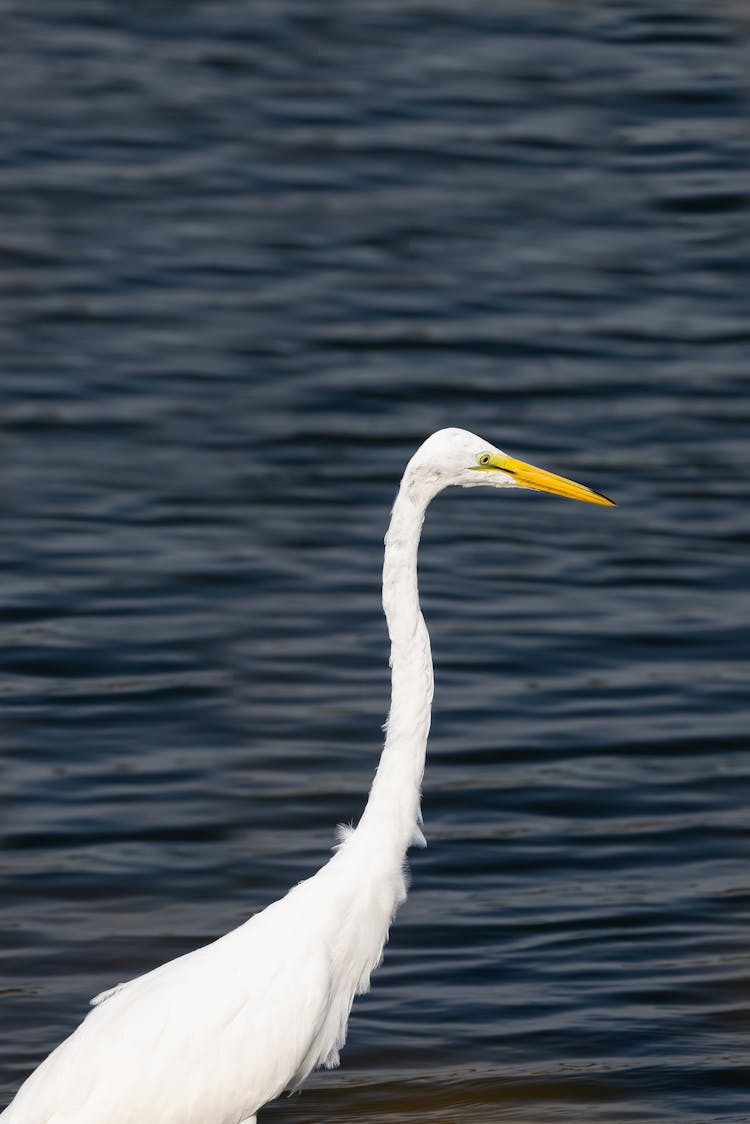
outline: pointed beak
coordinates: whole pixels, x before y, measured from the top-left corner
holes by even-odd
[[[607,506],[616,506],[612,500],[602,494],[591,489],[586,486],[508,456],[493,456],[487,467],[498,469],[510,475],[519,486],[550,493],[586,502]]]

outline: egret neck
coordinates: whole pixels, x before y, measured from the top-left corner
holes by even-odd
[[[420,794],[430,722],[433,691],[433,670],[429,636],[419,605],[417,570],[417,554],[426,508],[434,492],[407,469],[395,501],[385,544],[383,571],[383,604],[391,645],[391,700],[384,747],[360,826],[364,830],[375,829],[394,862],[402,863],[407,847],[414,841],[423,842],[421,831]]]

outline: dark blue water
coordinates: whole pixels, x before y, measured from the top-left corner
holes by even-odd
[[[429,848],[412,856],[413,887],[369,996],[357,1001],[341,1071],[312,1078],[302,1095],[267,1109],[266,1122],[743,1122],[750,1118],[750,757],[748,741],[748,423],[750,419],[750,56],[746,13],[725,3],[373,0],[361,4],[222,0],[175,4],[35,0],[4,5],[0,49],[0,662],[0,1104],[84,1013],[90,995],[225,932],[326,860],[336,823],[358,816],[377,757],[387,704],[387,647],[378,589],[383,532],[401,467],[431,429],[461,424],[515,454],[589,483],[619,501],[616,512],[529,494],[446,493],[425,526],[421,576],[438,686],[423,805]]]

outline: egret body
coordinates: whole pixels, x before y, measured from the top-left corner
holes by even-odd
[[[421,841],[420,791],[430,719],[433,682],[429,636],[418,604],[417,551],[426,507],[447,485],[531,488],[609,506],[611,501],[581,485],[517,461],[471,433],[447,428],[430,436],[408,462],[396,499],[384,547],[383,602],[391,645],[392,692],[385,743],[364,811],[356,829],[343,829],[332,857],[319,871],[225,936],[97,996],[87,1017],[33,1072],[0,1117],[0,1124],[237,1124],[254,1121],[256,1110],[285,1090],[299,1085],[316,1066],[336,1067],[354,997],[368,989],[372,972],[380,960],[394,913],[406,896],[405,857],[410,843]]]

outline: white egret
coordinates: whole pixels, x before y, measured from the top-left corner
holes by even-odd
[[[318,872],[225,936],[95,997],[92,1009],[77,1029],[38,1066],[0,1117],[2,1124],[249,1124],[260,1107],[287,1089],[297,1087],[316,1066],[336,1067],[354,997],[368,989],[372,970],[378,965],[395,911],[406,897],[405,856],[410,843],[421,841],[420,796],[433,688],[430,642],[418,601],[417,550],[427,504],[447,485],[530,488],[608,506],[613,502],[584,486],[518,461],[469,432],[448,428],[429,436],[408,463],[396,498],[384,547],[383,602],[391,644],[392,691],[385,743],[364,811],[356,829],[343,829],[333,857]]]

